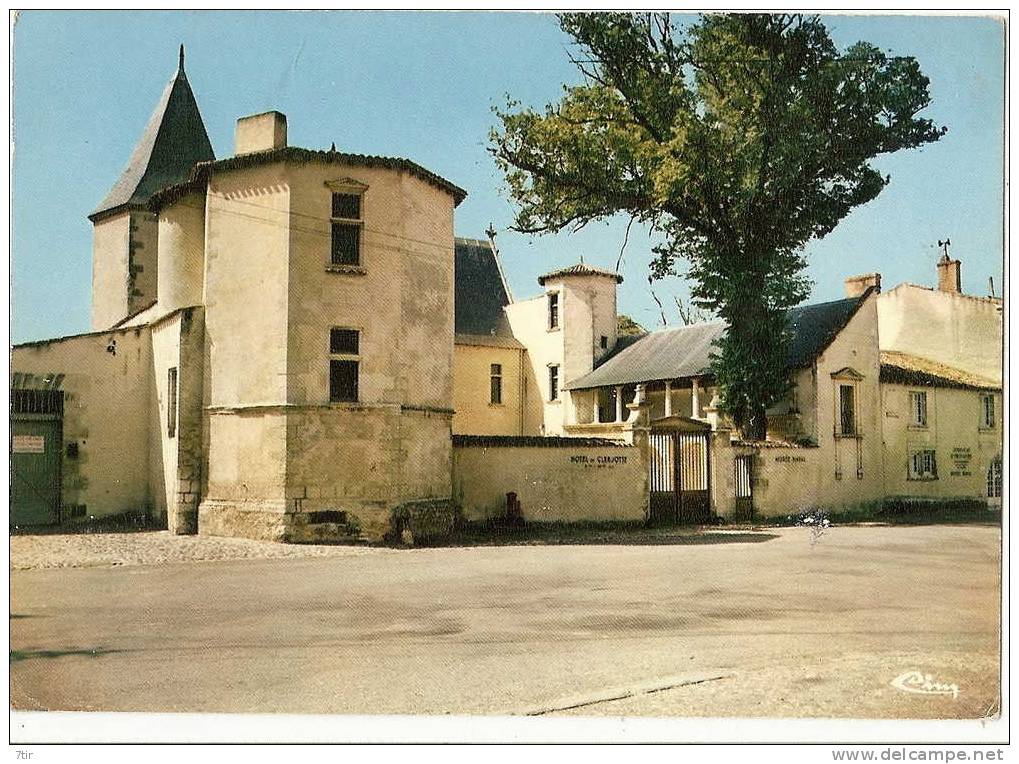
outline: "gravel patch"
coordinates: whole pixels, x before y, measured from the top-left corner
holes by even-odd
[[[167,530],[125,533],[20,535],[10,536],[10,568],[14,570],[149,565],[167,563],[217,561],[225,560],[363,556],[374,552],[370,548],[335,545],[298,545],[224,537],[172,535]]]

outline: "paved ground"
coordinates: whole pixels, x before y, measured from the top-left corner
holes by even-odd
[[[23,570],[45,568],[94,567],[246,559],[273,559],[277,558],[355,556],[371,553],[367,548],[351,546],[301,545],[281,544],[236,538],[172,535],[167,531],[137,531],[122,533],[15,535],[10,538],[11,570]]]
[[[791,528],[756,534],[713,534],[696,543],[641,545],[521,546],[421,549],[300,548],[313,557],[14,570],[11,583],[11,698],[16,709],[371,713],[549,713],[602,715],[917,717],[981,717],[997,709],[999,530],[982,526],[835,527],[813,545],[809,529]],[[890,683],[908,670],[959,686],[958,696],[905,693]]]

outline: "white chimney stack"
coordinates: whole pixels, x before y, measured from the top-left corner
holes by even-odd
[[[287,121],[285,115],[277,111],[271,111],[237,119],[235,135],[235,155],[240,155],[273,150],[287,147]]]

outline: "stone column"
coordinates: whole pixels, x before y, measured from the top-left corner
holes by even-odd
[[[700,409],[700,387],[698,378],[692,378],[692,393],[691,418],[695,419],[699,419]]]
[[[713,430],[719,429],[719,419],[718,406],[720,402],[716,390],[716,392],[709,403],[704,409],[705,417],[711,426]]]
[[[672,415],[672,381],[665,381],[665,391],[664,416],[668,417]]]
[[[592,392],[593,418],[592,421],[595,423],[601,423],[600,400],[600,390],[596,388]]]
[[[618,423],[623,421],[623,402],[622,398],[623,392],[623,388],[620,384],[615,387],[615,416],[614,421]]]

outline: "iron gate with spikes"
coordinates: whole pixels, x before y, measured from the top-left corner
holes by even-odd
[[[649,436],[650,457],[649,462],[649,521],[659,524],[680,523],[705,523],[711,520],[710,451],[710,434],[661,429],[652,429]]]

